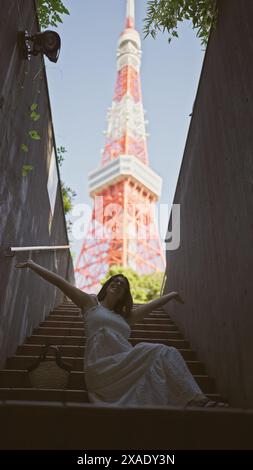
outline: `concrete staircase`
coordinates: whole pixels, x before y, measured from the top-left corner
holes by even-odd
[[[2,449],[75,449],[79,448],[92,449],[167,449],[230,448],[240,438],[240,446],[248,443],[247,427],[253,425],[253,413],[241,410],[201,409],[186,409],[162,407],[125,407],[97,406],[89,403],[85,385],[85,378],[82,370],[86,338],[79,309],[67,299],[61,306],[57,307],[23,344],[18,347],[15,355],[7,359],[6,368],[0,371],[0,420],[6,424],[0,445]],[[203,364],[197,360],[196,354],[191,348],[167,313],[160,309],[155,311],[140,323],[134,325],[130,340],[133,345],[143,341],[154,342],[176,347],[182,354],[188,366],[204,393],[214,400],[222,399],[217,393],[214,380],[207,375]],[[61,345],[63,358],[73,366],[67,390],[44,390],[31,388],[27,369],[41,353],[45,344]],[[231,441],[230,434],[232,422],[237,422],[237,429]],[[205,433],[202,432],[205,424]]]

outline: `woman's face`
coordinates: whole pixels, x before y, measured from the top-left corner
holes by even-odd
[[[117,276],[111,281],[107,289],[107,295],[113,296],[113,298],[117,301],[121,300],[124,296],[128,288],[128,286],[126,280],[121,276]]]

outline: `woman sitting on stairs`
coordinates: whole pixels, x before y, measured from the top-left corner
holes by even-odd
[[[129,340],[132,325],[137,322],[141,322],[150,313],[173,299],[182,304],[183,300],[177,292],[172,292],[146,304],[133,308],[133,302],[128,279],[121,274],[112,276],[103,286],[97,296],[93,294],[88,294],[75,287],[60,276],[42,267],[31,260],[17,264],[17,268],[29,268],[46,280],[57,287],[81,309],[84,320],[87,339],[84,363],[85,379],[88,392],[89,400],[94,403],[116,405],[131,405],[194,406],[227,406],[223,403],[211,401],[203,394],[188,368],[181,354],[174,348],[161,344],[142,342],[132,346]]]

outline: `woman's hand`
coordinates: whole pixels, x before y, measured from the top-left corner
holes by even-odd
[[[31,267],[34,262],[31,260],[26,261],[28,262],[18,263],[16,264],[16,268],[27,268]]]
[[[173,292],[172,295],[173,293],[173,298],[178,302],[182,304],[184,304],[184,301],[178,292]]]

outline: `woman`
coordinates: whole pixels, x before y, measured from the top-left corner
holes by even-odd
[[[60,276],[42,267],[29,259],[26,263],[20,263],[15,266],[21,268],[29,268],[57,287],[80,308],[84,317],[87,340],[84,362],[85,378],[90,402],[114,405],[126,405],[209,406],[222,406],[222,403],[212,402],[204,395],[195,381],[181,355],[175,348],[159,344],[142,342],[133,347],[128,340],[131,332],[130,326],[141,321],[156,308],[165,304],[173,299],[180,303],[184,303],[178,292],[172,292],[146,304],[134,308],[128,279],[121,274],[112,276],[103,286],[98,295],[88,294],[75,287]]]

